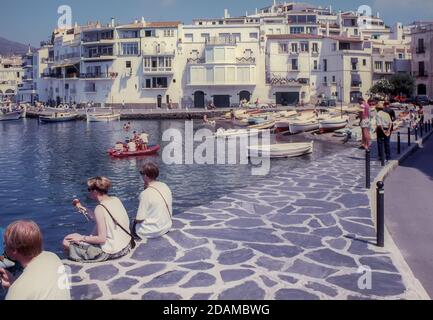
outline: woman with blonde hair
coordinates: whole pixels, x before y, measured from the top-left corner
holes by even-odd
[[[91,235],[86,236],[78,234],[73,234],[66,236],[63,242],[63,247],[68,253],[71,260],[82,262],[99,262],[119,258],[127,254],[135,245],[129,229],[129,218],[125,209],[122,203],[117,197],[109,196],[108,192],[112,185],[110,180],[105,177],[96,177],[87,180],[89,196],[91,199],[98,202],[96,208],[92,211],[82,206],[79,200],[74,200],[74,204],[79,211],[94,220],[96,225]]]

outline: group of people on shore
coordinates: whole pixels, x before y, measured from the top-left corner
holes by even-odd
[[[87,263],[101,262],[120,258],[128,254],[135,246],[137,241],[159,237],[169,232],[172,226],[172,192],[166,184],[157,180],[159,176],[159,167],[151,161],[141,167],[140,173],[144,182],[144,188],[139,197],[139,205],[136,216],[131,227],[128,214],[120,199],[108,194],[112,184],[107,177],[96,177],[87,180],[88,197],[98,203],[93,210],[85,207],[77,200],[74,205],[78,212],[85,215],[95,222],[94,230],[89,236],[76,233],[67,235],[64,239],[62,245],[69,259],[76,262]],[[9,225],[4,232],[0,228],[0,284],[4,289],[8,289],[6,299],[33,300],[46,299],[61,300],[70,299],[69,286],[63,283],[68,279],[61,261],[55,254],[43,251],[43,241],[42,234],[37,224],[32,221],[19,220]],[[14,271],[17,265],[21,268],[22,273]]]
[[[360,125],[362,132],[362,136],[361,149],[370,150],[371,144],[371,137],[372,133],[375,133],[377,137],[377,141],[379,160],[387,162],[391,160],[391,151],[390,144],[391,136],[394,130],[394,124],[397,119],[395,111],[391,107],[389,101],[379,101],[373,107],[365,100],[362,97],[359,101],[360,107],[358,117],[360,120]],[[409,115],[411,124],[416,124],[418,118],[422,123],[424,120],[424,112],[422,106],[418,106],[416,111],[414,110],[410,110],[406,107],[407,114],[403,113],[402,115]],[[376,127],[372,126],[375,119]]]

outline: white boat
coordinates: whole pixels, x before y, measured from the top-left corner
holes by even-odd
[[[291,134],[296,134],[301,132],[305,132],[312,131],[319,129],[319,122],[317,119],[313,118],[312,119],[306,120],[296,120],[292,122],[289,123],[289,129]]]
[[[344,128],[348,125],[349,121],[349,117],[345,116],[342,117],[340,116],[336,117],[332,117],[326,118],[319,120],[319,129],[321,133],[327,132],[331,132],[336,130]]]
[[[120,120],[121,116],[120,114],[108,113],[110,114],[87,114],[87,122],[106,122]]]
[[[214,135],[214,137],[219,138],[223,138],[241,136],[246,136],[257,135],[261,132],[259,130],[255,129],[250,130],[246,129],[230,129],[226,130],[222,128],[219,128]]]
[[[255,157],[260,155],[261,157],[280,158],[286,158],[295,157],[311,153],[313,152],[314,142],[307,143],[294,143],[278,144],[268,145],[252,146],[248,147],[249,157]]]
[[[60,112],[55,112],[51,114],[46,116],[39,116],[39,120],[42,122],[52,122],[50,123],[57,122],[64,122],[76,120],[77,116],[77,114],[76,113]]]
[[[275,122],[274,120],[270,120],[256,125],[252,125],[247,128],[252,129],[256,129],[260,130],[269,129],[275,126]]]
[[[22,112],[20,111],[15,111],[1,110],[0,113],[0,121],[6,121],[15,120],[19,120],[22,116]]]

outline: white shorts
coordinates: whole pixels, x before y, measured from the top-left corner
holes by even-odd
[[[365,128],[369,128],[370,126],[370,120],[368,119],[362,119],[360,123],[360,127],[364,129]]]

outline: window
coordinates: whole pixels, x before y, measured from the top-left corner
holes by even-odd
[[[313,64],[313,69],[316,70],[318,69],[318,64],[317,60],[314,60],[313,62],[314,66]]]
[[[210,34],[208,33],[202,33],[201,36],[204,41],[207,42],[210,40]]]
[[[86,82],[85,87],[85,92],[90,92],[88,93],[96,92],[96,83],[92,82]]]
[[[274,35],[274,32],[272,28],[268,30],[268,33],[272,35],[273,33]]]
[[[402,52],[401,54],[400,52],[398,56],[400,60],[401,59],[404,59],[403,56]]]
[[[138,43],[122,43],[121,48],[121,55],[138,55],[139,51],[138,47]]]
[[[250,75],[250,68],[248,67],[239,67],[238,70],[238,82],[243,83],[249,83],[251,82]]]
[[[126,68],[131,68],[132,67],[131,62],[132,61],[126,61]]]
[[[145,88],[151,88],[151,79],[146,79],[145,82]]]
[[[356,61],[352,61],[351,63],[351,67],[352,71],[356,71],[358,69],[357,66],[358,62]]]
[[[317,30],[317,28],[315,27],[307,27],[306,29],[306,33],[309,34],[316,34]]]
[[[232,34],[233,40],[234,38],[237,43],[240,42],[241,42],[241,34],[239,33],[234,33]]]
[[[332,51],[336,51],[337,49],[337,43],[332,43]]]
[[[292,59],[291,62],[292,70],[298,70],[298,60],[296,59]]]
[[[326,76],[322,79],[324,79],[323,82],[325,84],[327,84],[327,77]]]
[[[366,59],[363,59],[363,66],[366,66],[367,64],[367,63]]]
[[[312,49],[313,53],[318,53],[318,43],[313,43],[312,45]]]
[[[258,39],[258,33],[250,33],[249,35],[250,39]]]
[[[304,33],[304,27],[290,27],[290,33],[293,34],[299,34]]]
[[[276,29],[276,34],[281,34],[281,29],[279,28]]]
[[[152,30],[145,30],[145,37],[152,37],[153,35],[153,34]]]
[[[214,73],[215,78],[215,82],[220,82],[218,83],[225,82],[225,68],[223,67],[215,67],[215,71],[214,69],[215,75]]]
[[[279,51],[280,55],[282,53],[288,53],[288,45],[285,43],[280,43],[278,47],[279,47],[278,53]]]
[[[191,33],[186,34],[184,35],[186,43],[187,42],[193,42],[193,34]]]
[[[308,52],[309,50],[309,46],[308,42],[303,42],[300,44],[301,52]]]
[[[332,82],[335,83],[336,83],[336,76],[332,76]]]
[[[292,43],[291,46],[291,52],[293,53],[297,53],[298,51],[298,44],[296,43]]]
[[[164,30],[164,37],[174,37],[175,35],[174,29],[168,29]]]
[[[393,63],[391,62],[385,62],[385,68],[386,72],[390,72],[392,71]]]
[[[375,61],[375,70],[382,70],[382,65],[383,67],[382,61]]]
[[[354,29],[354,35],[357,36],[359,35],[358,30],[359,29]]]
[[[152,80],[152,88],[167,88],[168,86],[168,82],[167,77],[153,77]]]
[[[214,69],[212,68],[206,68],[206,81],[211,83],[214,82]]]
[[[327,59],[324,59],[323,62],[323,71],[326,71],[324,72],[328,71]]]

